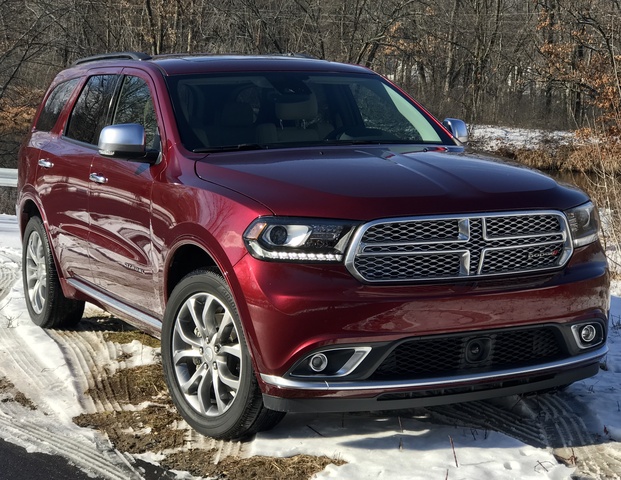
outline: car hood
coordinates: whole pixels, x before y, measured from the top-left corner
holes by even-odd
[[[566,209],[587,201],[586,195],[577,189],[560,185],[549,177],[537,171],[465,153],[451,153],[406,147],[367,146],[353,147],[304,148],[221,153],[210,155],[195,164],[197,175],[202,179],[236,191],[264,205],[276,215],[322,217],[364,220],[387,217],[434,214],[445,214],[533,209]]]

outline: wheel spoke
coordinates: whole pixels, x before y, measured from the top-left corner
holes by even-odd
[[[180,337],[181,341],[188,345],[198,348],[202,345],[200,339],[189,336],[182,327],[181,323],[177,322],[175,325],[175,333]]]
[[[219,306],[215,304],[217,300],[214,296],[208,295],[205,301],[204,308],[202,314],[202,321],[205,327],[205,332],[207,337],[211,339],[218,330],[218,326],[216,322],[215,315],[215,309]]]
[[[45,303],[46,296],[45,293],[45,285],[43,282],[39,281],[37,284],[35,292],[37,297],[37,304],[40,310],[42,310]]]
[[[230,355],[235,357],[239,359],[241,359],[241,347],[238,343],[233,345],[223,345],[220,349],[219,354],[222,355]]]
[[[215,370],[212,370],[213,376],[213,382],[214,396],[216,401],[217,407],[217,413],[222,414],[226,410],[228,405],[225,403],[221,397],[219,373]]]
[[[39,287],[39,281],[35,279],[34,281],[34,285],[31,287],[29,287],[28,292],[31,304],[34,306],[36,311],[39,307],[37,303]]]
[[[197,392],[197,402],[199,409],[202,414],[209,414],[212,407],[211,396],[211,389],[213,381],[211,373],[206,368],[206,373],[203,377],[198,387]]]
[[[185,350],[181,350],[175,351],[173,357],[173,361],[175,365],[179,365],[184,360],[188,359],[201,358],[200,354],[197,350],[193,349],[187,349]]]
[[[37,249],[36,249],[34,240],[32,240],[28,245],[28,252],[27,257],[29,261],[33,263],[35,267],[38,266],[38,260]]]
[[[208,369],[201,365],[196,370],[192,376],[186,381],[179,385],[182,391],[186,396],[190,396],[194,395],[194,391],[193,387],[202,382],[205,376],[209,377],[208,373],[209,373]]]
[[[227,386],[231,389],[230,393],[234,396],[239,388],[240,384],[239,378],[231,373],[224,363],[224,365],[219,364],[218,371],[218,377],[223,384]]]
[[[194,323],[195,327],[200,334],[204,337],[205,335],[205,326],[202,320],[202,312],[200,318],[199,316],[196,310],[197,310],[198,303],[196,297],[192,297],[187,301],[185,305],[187,308],[191,316]]]
[[[222,316],[218,330],[214,342],[219,344],[226,343],[226,341],[229,337],[231,331],[234,327],[233,321],[231,315],[227,309]]]

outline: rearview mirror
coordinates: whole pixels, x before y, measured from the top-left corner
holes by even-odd
[[[443,125],[451,132],[454,137],[462,143],[468,143],[468,134],[467,127],[465,122],[459,119],[447,118],[443,120]]]
[[[104,156],[125,158],[131,161],[154,163],[158,156],[146,151],[145,132],[144,127],[139,124],[119,124],[117,125],[110,125],[103,128],[100,134],[98,145],[99,153]]]

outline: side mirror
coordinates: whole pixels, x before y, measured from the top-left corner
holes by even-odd
[[[452,118],[447,118],[443,120],[443,125],[452,133],[454,137],[462,143],[468,143],[468,134],[467,127],[465,122],[461,120]]]
[[[154,163],[157,159],[157,155],[153,155],[146,150],[145,135],[145,131],[143,126],[139,124],[119,124],[117,125],[110,125],[103,128],[100,134],[98,145],[99,153],[103,156],[116,157],[125,158],[132,161]]]

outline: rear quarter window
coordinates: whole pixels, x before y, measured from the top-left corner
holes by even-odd
[[[49,95],[43,107],[35,125],[36,130],[43,131],[49,131],[54,127],[79,81],[79,77],[71,80],[58,84]]]

